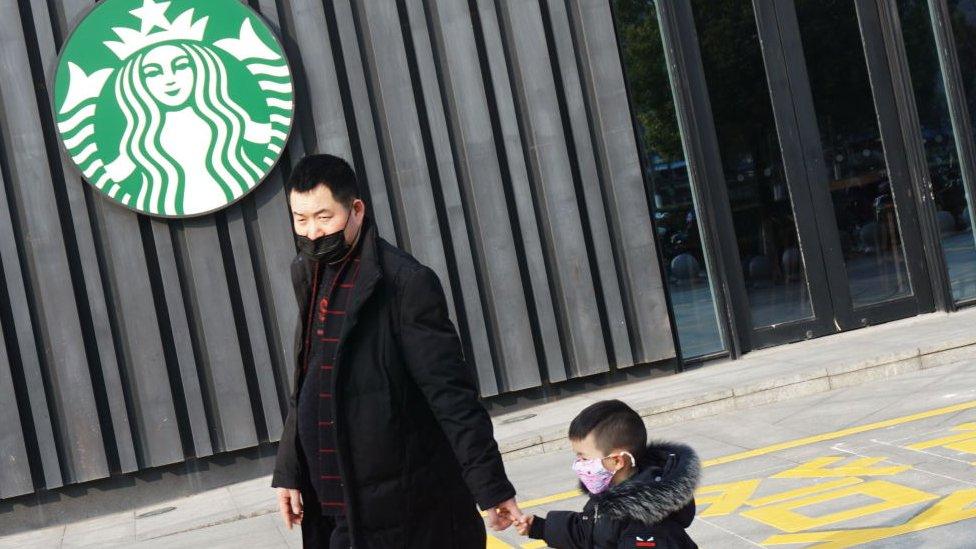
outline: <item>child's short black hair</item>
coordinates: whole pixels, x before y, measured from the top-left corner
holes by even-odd
[[[324,185],[329,188],[335,200],[347,208],[351,208],[355,199],[360,198],[360,193],[355,172],[348,162],[337,156],[326,154],[307,155],[300,160],[294,168],[286,184],[286,192],[289,197],[292,191],[303,193],[308,192],[320,185]]]
[[[638,459],[645,449],[647,441],[647,430],[639,414],[626,404],[618,400],[607,400],[595,403],[582,410],[571,422],[568,435],[571,440],[582,440],[592,433],[597,447],[606,454],[615,449],[625,449]]]

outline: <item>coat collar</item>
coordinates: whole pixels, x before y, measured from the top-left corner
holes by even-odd
[[[700,461],[694,450],[683,444],[664,442],[652,442],[647,447],[642,457],[639,471],[628,480],[610,488],[606,492],[593,496],[591,501],[599,507],[599,513],[613,520],[631,520],[646,524],[654,524],[687,505],[693,499],[700,475]]]
[[[350,305],[347,311],[347,321],[344,326],[343,333],[349,328],[350,320],[356,317],[363,304],[372,294],[377,284],[383,277],[382,267],[380,263],[379,238],[374,224],[367,218],[363,227],[364,232],[358,244],[361,248],[360,253],[360,269],[357,282],[350,297]],[[315,276],[316,264],[300,254],[297,259],[301,263],[304,276],[303,287],[304,299],[300,300],[302,317],[303,319],[307,313],[307,307],[311,298],[310,293],[316,290],[312,286]]]

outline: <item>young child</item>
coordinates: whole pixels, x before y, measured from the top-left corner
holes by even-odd
[[[573,468],[590,497],[582,512],[552,511],[544,518],[528,515],[516,524],[519,533],[545,542],[555,549],[595,548],[618,549],[648,548],[665,549],[698,547],[685,531],[695,516],[694,494],[699,478],[700,463],[696,453],[686,445],[664,442],[647,442],[647,431],[639,415],[620,400],[597,402],[583,410],[570,424],[569,438],[576,456]]]

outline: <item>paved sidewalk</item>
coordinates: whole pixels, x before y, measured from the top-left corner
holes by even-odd
[[[949,314],[932,314],[867,329],[751,353],[738,361],[713,362],[690,372],[604,389],[496,417],[496,435],[506,460],[564,450],[567,424],[580,409],[597,400],[620,397],[636,408],[653,427],[865,383],[904,373],[976,360],[976,309]],[[298,530],[287,531],[280,524],[268,476],[176,500],[75,523],[0,537],[0,547],[162,547],[301,547]],[[515,423],[506,421],[531,416]]]
[[[935,313],[835,335],[753,352],[737,360],[714,362],[684,373],[602,389],[524,410],[494,417],[496,438],[505,457],[532,455],[566,448],[565,435],[570,421],[580,409],[596,401],[612,398],[624,400],[641,414],[649,426],[661,425],[779,401],[865,383],[905,373],[976,358],[976,307],[949,314]],[[532,418],[511,423],[507,422],[528,415]]]

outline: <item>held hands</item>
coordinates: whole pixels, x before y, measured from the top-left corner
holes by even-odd
[[[523,519],[515,521],[517,531],[520,535],[524,536],[528,536],[534,519],[534,515],[523,515]]]
[[[510,527],[513,523],[517,523],[524,520],[525,517],[517,505],[515,498],[512,498],[487,511],[488,521],[489,526],[495,531],[501,531]]]
[[[278,488],[278,498],[279,510],[286,526],[291,531],[293,524],[300,525],[303,517],[303,507],[300,493],[297,489]]]

